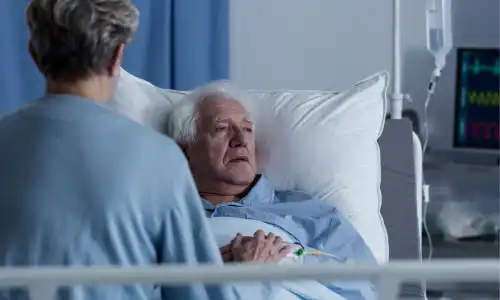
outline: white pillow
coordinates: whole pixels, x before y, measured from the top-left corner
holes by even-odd
[[[245,96],[243,100],[256,124],[255,133],[261,170],[277,189],[297,189],[317,196],[335,206],[354,226],[362,236],[380,263],[388,262],[389,253],[387,233],[380,211],[381,203],[380,181],[381,177],[381,169],[379,149],[377,140],[382,131],[385,118],[385,100],[388,77],[388,72],[380,72],[358,83],[348,90],[341,93],[325,91],[245,91]],[[180,100],[185,92],[160,89],[123,71],[116,92],[109,105],[140,123],[157,130],[162,130],[164,115],[170,105]]]

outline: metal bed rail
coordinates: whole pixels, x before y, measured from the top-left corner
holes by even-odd
[[[171,265],[143,267],[54,267],[18,268],[0,268],[0,288],[11,287],[28,287],[32,300],[53,300],[58,287],[77,285],[127,284],[154,283],[164,285],[182,285],[202,282],[210,284],[229,283],[249,281],[308,280],[372,280],[378,285],[379,299],[388,300],[397,300],[398,289],[401,283],[408,281],[416,281],[420,280],[446,282],[458,281],[477,282],[498,282],[500,277],[500,260],[444,260],[435,262],[423,263],[416,261],[405,261],[393,262],[378,266],[372,265],[346,264],[334,267],[323,265],[316,266],[294,265],[281,266],[271,265],[238,264],[221,266],[207,265],[192,266],[180,265]]]

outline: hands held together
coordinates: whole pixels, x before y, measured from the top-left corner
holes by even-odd
[[[244,236],[238,233],[231,243],[225,246],[220,249],[222,257],[224,262],[278,262],[290,252],[291,248],[289,245],[285,245],[282,238],[272,233],[266,235],[261,229],[255,232],[254,237]]]

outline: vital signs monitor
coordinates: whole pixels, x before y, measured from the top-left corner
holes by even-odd
[[[499,49],[459,49],[457,51],[457,65],[455,115],[454,142],[454,148],[463,148],[487,150],[499,149],[499,75],[500,71],[499,58]]]

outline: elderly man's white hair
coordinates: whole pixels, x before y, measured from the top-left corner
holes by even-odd
[[[223,81],[218,81],[203,86],[186,95],[180,102],[172,106],[171,110],[168,111],[165,122],[164,133],[178,143],[184,145],[190,145],[196,140],[196,122],[198,114],[198,107],[200,103],[215,96],[220,99],[234,100],[239,102],[246,108],[248,108],[248,102],[243,92],[234,87],[230,83]]]

